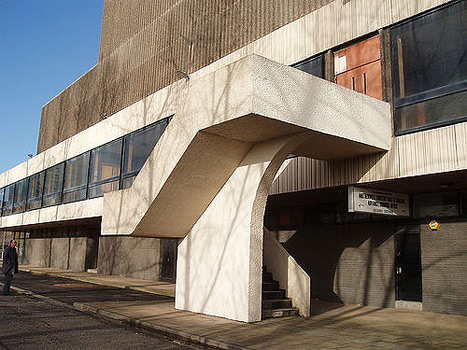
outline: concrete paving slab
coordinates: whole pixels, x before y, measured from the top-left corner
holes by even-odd
[[[364,306],[349,305],[337,307],[310,318],[293,317],[278,319],[270,319],[254,324],[249,324],[177,310],[174,309],[173,300],[153,302],[105,302],[74,305],[79,309],[117,320],[132,320],[140,324],[144,322],[145,326],[156,331],[160,329],[169,330],[178,335],[189,333],[189,338],[195,337],[203,343],[214,342],[223,348],[254,349],[346,349],[465,349],[467,345],[467,317],[455,316],[390,309],[381,309]]]
[[[114,276],[104,275],[96,273],[82,272],[44,267],[29,265],[21,265],[19,270],[35,274],[40,274],[58,277],[65,277],[84,282],[92,283],[112,287],[127,288],[144,292],[171,297],[175,297],[175,284],[165,282],[139,279],[119,276]]]
[[[249,349],[253,350],[266,349],[276,350],[331,349],[361,350],[388,349],[431,349],[467,349],[467,316],[447,315],[419,311],[390,309],[380,309],[368,306],[346,305],[320,301],[313,301],[313,316],[309,318],[291,317],[265,320],[250,324],[174,309],[174,299],[152,301],[136,300],[75,303],[74,308],[120,323],[141,327],[154,332],[184,339],[222,349]],[[82,278],[91,283],[120,285],[120,288],[145,289],[156,294],[158,290],[170,290],[171,287],[161,282],[150,282],[142,280],[92,274],[75,273],[66,272],[61,277],[76,279]],[[54,274],[61,273],[55,269],[32,268],[31,271]]]

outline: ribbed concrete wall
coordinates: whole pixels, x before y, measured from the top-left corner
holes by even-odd
[[[171,1],[149,0],[128,1],[120,0],[105,0],[99,61],[97,65],[43,108],[38,146],[38,153],[100,121],[100,113],[112,114],[183,77],[177,70],[189,73],[197,70],[290,22],[334,0],[241,0],[234,1],[216,0],[191,0]]]
[[[98,272],[109,275],[116,275],[146,279],[151,280],[159,280],[160,276],[161,262],[161,239],[153,238],[118,237],[113,236],[99,237]]]
[[[271,188],[271,194],[285,193],[334,186],[344,185],[405,177],[467,169],[467,122],[393,138],[393,145],[388,153],[374,154],[334,161],[320,161],[301,157],[290,160],[284,167]]]
[[[105,4],[99,64],[46,105],[43,109],[38,146],[40,152],[99,121],[101,113],[112,114],[183,77],[177,70],[191,73],[214,62],[212,70],[252,53],[256,53],[284,64],[291,64],[384,27],[437,5],[447,2],[447,0],[351,0],[238,0],[234,1],[216,0],[186,0],[174,1],[142,0],[138,1],[106,0]]]
[[[50,266],[50,256],[51,238],[38,238],[36,239],[26,239],[26,245],[25,250],[26,256],[25,263],[33,265],[48,267]]]

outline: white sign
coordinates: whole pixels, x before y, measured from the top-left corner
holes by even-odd
[[[339,58],[338,54],[335,54],[335,75],[337,75],[346,71],[347,69],[347,67],[346,56],[344,55],[340,57]]]
[[[409,201],[409,196],[406,194],[402,194],[379,190],[349,186],[348,189],[348,212],[359,212],[395,216],[410,216]]]

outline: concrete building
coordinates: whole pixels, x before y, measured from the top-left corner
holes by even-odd
[[[384,307],[397,307],[466,315],[467,188],[467,1],[431,0],[340,0],[138,1],[106,0],[98,64],[43,107],[37,156],[0,175],[1,231],[18,239],[21,257],[25,263],[75,270],[96,269],[100,273],[176,282],[176,308],[250,322],[297,312],[309,317],[311,298]]]

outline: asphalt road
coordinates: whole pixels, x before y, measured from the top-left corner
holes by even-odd
[[[181,344],[177,341],[159,336],[144,334],[135,329],[127,329],[121,326],[104,322],[59,303],[55,303],[29,295],[12,292],[11,296],[4,296],[0,293],[0,350],[38,350],[97,349],[101,350],[112,349],[121,350],[126,349],[191,350],[194,348]],[[22,273],[14,277],[13,285],[63,303],[70,305],[74,302],[94,300],[147,300],[164,298],[155,295],[129,290],[94,285],[66,279],[43,276],[36,276],[26,273]]]

